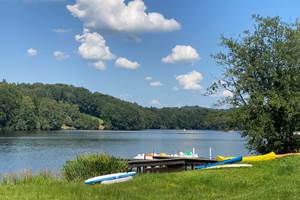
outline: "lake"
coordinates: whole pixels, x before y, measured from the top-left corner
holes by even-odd
[[[238,132],[209,131],[205,130],[182,131],[178,130],[144,130],[142,131],[60,131],[17,133],[10,133],[0,134],[0,173],[20,172],[24,170],[31,170],[35,172],[42,170],[49,170],[58,172],[66,161],[75,158],[77,154],[90,153],[98,153],[103,152],[123,158],[131,158],[139,153],[156,152],[177,153],[181,151],[192,151],[193,146],[200,156],[209,157],[209,148],[211,147],[213,156],[220,155],[239,155],[249,153],[245,147],[245,142]]]

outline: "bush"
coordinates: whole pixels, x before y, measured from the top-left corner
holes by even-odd
[[[99,119],[95,117],[85,114],[80,114],[79,118],[74,122],[74,125],[76,129],[91,130],[95,130],[99,129],[100,123]]]
[[[93,155],[84,155],[76,156],[78,157],[74,160],[68,161],[67,162],[63,167],[62,172],[63,177],[67,180],[70,181],[80,181],[93,177],[108,174],[122,172],[127,171],[128,167],[128,166],[127,162],[123,161],[118,158],[104,154],[97,154]]]

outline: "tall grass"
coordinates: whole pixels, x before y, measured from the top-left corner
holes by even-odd
[[[67,180],[70,181],[80,181],[93,177],[107,174],[127,171],[128,166],[127,162],[123,161],[118,158],[104,154],[91,154],[89,155],[83,155],[77,156],[75,160],[68,161],[63,167],[62,172],[63,177]]]
[[[5,175],[2,177],[1,178],[1,184],[3,185],[7,185],[24,184],[30,182],[34,182],[39,183],[37,182],[43,183],[48,180],[51,179],[58,178],[58,175],[55,174],[50,172],[51,171],[41,171],[38,173],[34,175],[32,173],[30,170],[25,170],[25,171],[18,173],[12,173]]]

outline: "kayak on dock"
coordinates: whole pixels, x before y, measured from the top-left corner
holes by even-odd
[[[242,161],[250,162],[257,161],[263,161],[272,160],[276,159],[276,154],[273,152],[263,155],[253,156],[247,156],[243,157]],[[221,156],[217,156],[216,159],[218,161],[223,161],[234,158],[235,157],[227,157]]]
[[[125,178],[132,177],[136,175],[136,172],[127,172],[123,173],[118,173],[105,175],[99,176],[92,178],[89,179],[85,181],[85,184],[91,184],[102,183],[106,183],[106,184],[114,182],[118,182],[117,180],[120,180],[118,181],[123,183]],[[130,180],[129,178],[128,180]]]
[[[222,165],[226,164],[230,164],[242,161],[243,156],[242,158],[242,156],[237,156],[239,157],[235,157],[231,159],[226,160],[219,162],[212,163],[204,165],[195,166],[195,169],[205,169],[211,167]]]

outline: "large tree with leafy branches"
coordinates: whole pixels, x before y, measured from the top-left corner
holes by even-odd
[[[209,90],[212,93],[222,90],[228,91],[232,94],[223,99],[223,103],[227,103],[236,108],[236,114],[237,120],[243,124],[243,128],[242,135],[246,137],[249,149],[261,153],[273,151],[277,153],[292,152],[299,150],[299,137],[295,135],[295,131],[299,128],[300,114],[300,23],[297,21],[293,23],[285,23],[278,17],[269,17],[253,16],[254,21],[254,25],[253,29],[246,31],[238,38],[226,37],[222,36],[221,43],[226,49],[214,56],[217,62],[224,67],[224,72],[222,78],[218,81],[212,84]]]

